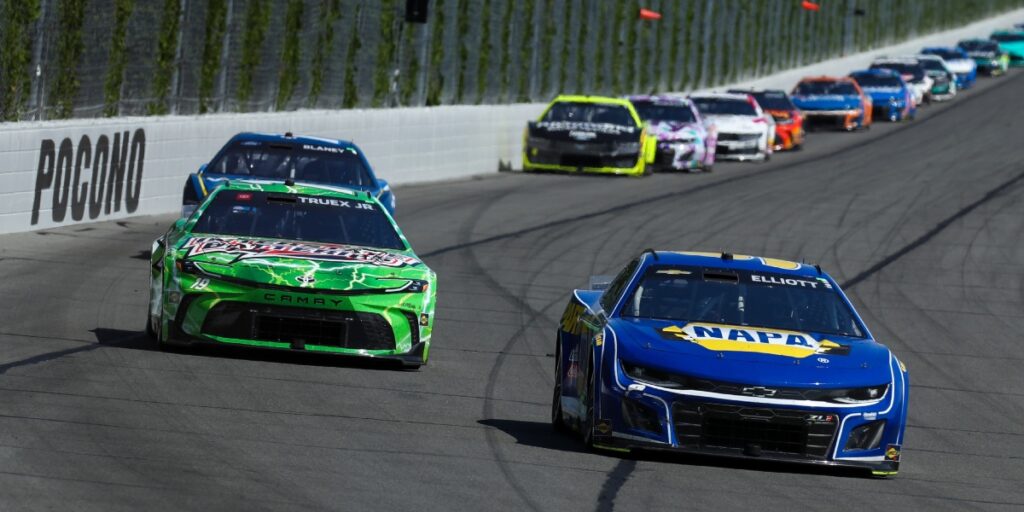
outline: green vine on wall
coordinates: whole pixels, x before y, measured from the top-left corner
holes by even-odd
[[[612,47],[610,63],[611,67],[609,71],[611,78],[611,94],[618,94],[622,90],[621,75],[621,54],[623,53],[622,42],[622,29],[624,14],[624,8],[628,8],[628,2],[623,1],[618,3],[614,7],[612,30],[609,37]]]
[[[308,105],[315,106],[323,89],[324,77],[330,62],[330,57],[333,49],[334,31],[334,25],[340,17],[340,0],[320,0],[319,30],[312,60],[311,80]]]
[[[596,47],[595,58],[593,62],[594,72],[594,89],[596,93],[601,94],[605,92],[605,74],[602,67],[606,57],[606,46],[610,43],[612,38],[599,36],[604,25],[607,13],[607,5],[605,1],[597,0],[597,14],[596,19],[599,25],[598,30],[595,30]]]
[[[571,24],[563,24],[560,42],[561,42],[557,88],[559,92],[565,91],[567,80],[570,58],[571,57],[569,44],[570,36],[569,28]],[[565,11],[563,17],[567,20],[571,19],[572,11],[571,0],[565,0]]]
[[[468,62],[469,58],[470,32],[468,9],[469,4],[469,0],[458,0],[456,16],[456,25],[457,33],[459,34],[455,83],[455,103],[462,103],[464,96]]]
[[[395,37],[395,17],[396,5],[394,0],[378,0],[381,9],[380,20],[380,30],[381,36],[377,56],[376,67],[374,77],[374,84],[373,107],[384,106],[392,83],[393,65],[396,52]]]
[[[532,58],[533,52],[537,50],[534,46],[534,14],[535,0],[521,0],[521,8],[523,12],[524,28],[523,35],[519,45],[520,51],[520,67],[517,102],[527,102],[531,100],[530,81],[530,76],[537,71],[533,69],[532,62]]]
[[[244,28],[238,74],[238,83],[236,97],[239,104],[239,110],[246,111],[246,105],[253,93],[253,79],[256,68],[259,64],[264,40],[270,21],[270,10],[265,0],[249,0],[244,19]]]
[[[86,0],[62,0],[58,7],[58,22],[59,30],[56,35],[57,40],[56,45],[57,56],[56,65],[56,77],[51,100],[54,108],[51,115],[56,118],[69,118],[73,113],[75,100],[80,84],[78,76],[78,64],[84,48],[82,40],[82,31]]]
[[[437,0],[433,6],[434,11],[432,31],[430,41],[430,53],[428,63],[429,75],[425,103],[429,106],[440,105],[444,84],[444,75],[442,68],[444,52],[443,40],[445,19],[444,12],[444,0]]]
[[[513,45],[511,28],[513,24],[513,6],[516,0],[505,0],[505,7],[502,18],[502,30],[501,34],[502,50],[502,54],[500,64],[500,78],[499,97],[501,102],[508,102],[511,83],[510,67],[511,53]]]
[[[281,54],[281,60],[279,68],[278,89],[275,104],[276,111],[285,109],[299,81],[300,42],[299,35],[302,29],[302,21],[304,8],[303,0],[288,0],[284,22],[285,28]]]
[[[482,25],[482,30],[480,47],[477,65],[477,84],[476,99],[475,103],[479,104],[483,102],[485,93],[488,85],[490,66],[490,55],[493,49],[491,34],[491,0],[482,0],[482,13],[480,18]]]
[[[179,41],[180,8],[181,4],[180,0],[164,0],[160,27],[158,32],[157,49],[152,90],[153,101],[149,105],[148,110],[151,115],[160,115],[168,113],[167,101],[174,72],[177,48]]]
[[[224,35],[226,31],[227,5],[226,0],[208,0],[205,25],[203,50],[200,70],[199,91],[199,113],[207,113],[210,109],[209,101],[213,94],[215,80],[221,68],[221,55],[223,47]]]
[[[39,0],[6,1],[4,10],[2,44],[0,48],[0,78],[3,82],[2,99],[0,99],[0,115],[4,121],[18,121],[30,95],[31,83],[30,67],[32,58],[32,40],[30,34],[30,28],[40,15],[40,7]]]
[[[407,53],[408,64],[405,70],[400,76],[401,83],[400,88],[400,101],[401,105],[410,105],[414,94],[418,88],[418,79],[420,75],[420,69],[421,65],[419,55],[419,51],[414,44],[416,32],[421,30],[422,24],[406,25],[403,31],[403,47],[409,49]]]
[[[352,29],[346,52],[344,82],[344,92],[341,105],[345,108],[353,108],[357,106],[359,98],[358,93],[358,89],[355,77],[358,70],[357,60],[362,44],[360,33],[361,25],[362,5],[358,5],[356,9],[352,25]]]
[[[586,5],[586,0],[579,0],[578,7],[578,19],[577,23],[573,24],[576,28],[575,67],[576,73],[574,83],[574,89],[577,93],[581,93],[586,83],[586,70],[584,58],[587,32],[585,26],[589,10]]]
[[[111,46],[108,58],[107,72],[104,84],[104,116],[110,117],[119,115],[119,105],[126,63],[127,34],[128,22],[134,9],[135,0],[114,0],[114,16],[113,29],[111,33]]]
[[[551,70],[551,62],[553,55],[553,37],[557,30],[555,23],[555,17],[552,11],[553,7],[553,0],[545,0],[541,13],[541,15],[544,21],[540,39],[540,54],[538,64],[539,69],[534,71],[539,74],[539,85],[538,90],[541,98],[547,99]]]

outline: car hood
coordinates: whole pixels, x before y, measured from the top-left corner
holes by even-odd
[[[748,133],[764,131],[766,125],[753,122],[755,117],[751,116],[731,115],[709,115],[705,117],[707,122],[714,126],[721,132],[741,132]]]
[[[1003,51],[1017,55],[1024,55],[1024,42],[999,42],[998,45]]]
[[[550,140],[575,142],[616,141],[634,141],[639,139],[641,129],[636,126],[602,123],[568,121],[528,122],[528,130],[530,137],[537,137]]]
[[[695,123],[687,123],[675,121],[667,121],[651,120],[650,125],[651,133],[660,141],[666,141],[687,140],[699,138],[703,129],[702,125]]]
[[[430,281],[433,276],[431,271],[412,251],[388,250],[356,246],[283,240],[195,234],[182,240],[176,247],[177,258],[194,264],[202,273],[212,277],[261,285],[283,286],[318,290],[398,292],[421,285],[415,281]]]
[[[894,98],[898,100],[902,99],[905,93],[904,89],[897,87],[863,87],[864,92],[870,96],[874,102],[888,102],[890,98]]]
[[[829,388],[878,385],[891,381],[890,351],[885,347],[871,340],[793,331],[690,322],[616,318],[610,324],[616,335],[618,356],[621,360],[696,377],[759,385]]]
[[[791,97],[795,103],[801,110],[846,110],[860,108],[861,100],[860,96],[850,95],[799,95]]]
[[[971,59],[955,59],[953,60],[947,60],[946,63],[948,68],[955,73],[968,73],[976,68],[975,62]]]
[[[212,175],[204,172],[198,175],[206,189],[206,194],[210,193],[219,186],[231,180],[241,180],[255,182],[266,182],[281,183],[283,179],[273,179],[265,177],[253,177],[248,175],[236,174],[220,174]],[[367,192],[376,195],[380,188],[372,185],[356,185],[345,183],[334,183],[304,180],[299,176],[294,180],[299,183],[308,183],[340,188],[350,190]]]

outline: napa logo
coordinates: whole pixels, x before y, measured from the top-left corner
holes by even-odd
[[[721,352],[749,352],[769,354],[795,358],[803,358],[817,354],[845,355],[849,353],[849,347],[827,340],[818,340],[809,334],[800,332],[705,323],[689,323],[682,326],[671,325],[662,329],[658,333],[665,339],[695,343],[709,350]]]

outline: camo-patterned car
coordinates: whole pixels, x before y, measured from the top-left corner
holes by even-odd
[[[689,99],[679,96],[653,96],[639,95],[628,97],[643,121],[648,124],[648,129],[657,142],[654,166],[660,170],[697,170],[712,171],[715,160],[716,139],[714,130],[707,128],[700,114]]]
[[[436,274],[418,258],[386,209],[370,193],[326,186],[296,184],[290,180],[283,182],[229,181],[215,189],[190,217],[180,219],[152,245],[150,300],[147,330],[163,348],[215,344],[393,359],[413,368],[427,363],[436,295]]]

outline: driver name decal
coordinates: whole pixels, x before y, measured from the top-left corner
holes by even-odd
[[[359,247],[330,244],[270,241],[257,239],[210,237],[195,237],[190,239],[181,247],[187,251],[185,258],[206,254],[221,253],[235,256],[234,261],[271,257],[313,260],[350,262],[395,268],[416,265],[420,263],[418,259],[408,256]]]

